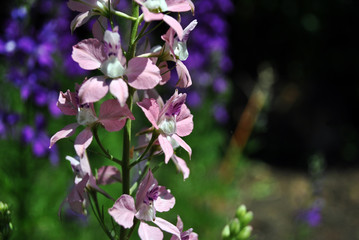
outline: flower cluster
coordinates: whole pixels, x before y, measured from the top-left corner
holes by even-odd
[[[76,76],[80,74],[84,74],[84,70],[74,64],[69,47],[76,42],[76,37],[71,35],[68,30],[70,12],[62,1],[50,1],[40,0],[31,5],[14,8],[11,12],[11,16],[5,23],[3,27],[3,33],[0,38],[0,57],[4,60],[4,64],[6,69],[4,87],[10,85],[15,87],[16,91],[19,91],[23,107],[31,110],[17,117],[18,121],[14,121],[14,117],[4,113],[0,122],[0,130],[2,125],[10,125],[17,128],[15,136],[21,139],[23,143],[31,145],[33,150],[33,154],[38,157],[50,156],[51,162],[56,163],[58,158],[55,147],[51,152],[48,148],[48,143],[49,137],[47,131],[47,126],[44,115],[48,113],[53,117],[57,117],[61,113],[56,106],[59,83],[55,81],[53,76],[55,72],[65,72],[66,76]],[[13,109],[8,99],[0,99],[7,103],[5,108],[9,109]],[[34,115],[30,114],[33,110]],[[26,122],[26,125],[21,123]]]
[[[91,20],[96,21],[92,26],[93,38],[84,39],[72,47],[72,58],[83,70],[99,70],[87,77],[72,91],[60,92],[57,102],[57,106],[63,114],[73,116],[75,122],[69,124],[52,136],[50,140],[50,149],[58,140],[73,136],[78,128],[82,129],[74,141],[75,158],[67,157],[75,174],[74,187],[64,202],[69,204],[71,209],[78,213],[85,214],[87,205],[92,204],[101,226],[110,239],[128,239],[138,223],[138,233],[141,240],[164,239],[163,231],[170,233],[173,240],[194,240],[198,238],[192,229],[183,232],[182,219],[178,216],[176,226],[156,214],[168,211],[174,207],[175,199],[171,192],[163,186],[159,185],[153,174],[159,167],[158,162],[150,161],[156,156],[164,155],[164,164],[171,159],[185,180],[190,176],[190,170],[185,161],[175,153],[180,146],[191,156],[192,149],[182,138],[189,135],[193,129],[193,116],[186,104],[187,94],[176,91],[165,103],[154,88],[164,85],[170,81],[172,68],[177,74],[177,88],[186,88],[192,85],[192,79],[187,66],[183,63],[188,57],[187,41],[197,25],[197,20],[193,20],[185,27],[170,13],[176,13],[176,17],[183,12],[194,12],[195,8],[191,0],[133,0],[132,5],[132,15],[127,14],[118,6],[119,1],[103,0],[94,1],[90,0],[69,0],[68,7],[79,14],[71,21],[71,30],[74,31]],[[122,157],[116,157],[103,145],[99,136],[98,128],[103,128],[108,132],[116,132],[123,131],[123,140]],[[115,164],[101,167],[93,175],[87,151],[94,139],[98,145],[103,155]],[[168,30],[161,37],[162,45],[151,47],[149,41],[144,41],[146,45],[137,47],[141,39],[158,27],[162,22],[166,23]],[[140,127],[138,145],[132,141],[132,122],[136,123],[133,109],[139,107],[151,125],[146,128]],[[119,226],[106,226],[104,213],[98,201],[97,192],[114,201],[113,205],[107,212]],[[101,189],[99,185],[118,183],[122,183],[122,194],[117,200]],[[113,20],[131,21],[130,39],[124,39],[119,24]],[[174,64],[173,68],[168,63]]]

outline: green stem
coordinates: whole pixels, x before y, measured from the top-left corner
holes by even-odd
[[[153,132],[152,135],[152,137],[145,150],[137,160],[130,164],[130,168],[134,167],[136,165],[142,161],[146,154],[150,149],[157,138],[158,136],[159,135],[155,132]]]
[[[130,16],[125,13],[118,11],[114,11],[113,13],[117,16],[133,21],[135,21],[138,19],[135,17]]]

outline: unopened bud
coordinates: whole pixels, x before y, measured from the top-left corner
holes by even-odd
[[[230,229],[229,225],[226,225],[222,231],[222,238],[224,239],[228,239],[230,236]]]
[[[239,219],[242,219],[246,213],[247,211],[246,206],[242,204],[243,205],[240,205],[237,209],[236,213],[236,217]]]
[[[251,227],[253,226],[245,226],[239,233],[237,236],[237,239],[240,240],[245,240],[249,238],[251,234],[253,228]]]
[[[242,219],[240,219],[240,221],[244,226],[248,225],[248,223],[252,221],[253,217],[253,213],[254,212],[250,211],[248,212],[244,215]]]
[[[231,221],[229,227],[230,225],[230,229],[231,235],[237,235],[239,233],[240,229],[240,223],[238,219],[236,218],[232,220]]]

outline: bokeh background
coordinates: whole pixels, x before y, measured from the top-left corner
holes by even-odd
[[[165,218],[175,223],[177,213],[181,215],[186,228],[193,227],[202,239],[219,239],[224,226],[234,215],[235,210],[241,203],[254,212],[252,239],[349,239],[359,239],[358,221],[359,211],[359,189],[356,184],[359,179],[359,144],[357,104],[359,96],[358,76],[359,50],[357,43],[358,3],[352,0],[319,0],[315,1],[281,0],[269,1],[261,0],[219,1],[196,0],[196,17],[199,22],[188,43],[190,56],[186,63],[193,78],[193,86],[185,91],[188,95],[187,103],[194,115],[195,130],[185,139],[193,149],[192,160],[187,161],[192,173],[185,182],[172,164],[165,165],[156,175],[160,183],[171,189],[176,198],[176,206]],[[0,200],[10,205],[14,230],[11,239],[104,239],[105,235],[91,213],[86,217],[77,216],[65,207],[61,219],[57,216],[59,207],[73,184],[73,174],[65,155],[74,155],[73,139],[60,141],[52,150],[48,149],[49,137],[73,119],[60,114],[56,107],[58,91],[72,88],[91,72],[83,72],[71,58],[71,46],[90,35],[91,23],[71,35],[69,25],[74,15],[66,6],[66,1],[54,0],[21,1],[4,2],[1,8],[0,39]],[[120,136],[103,132],[106,146],[119,154]],[[96,155],[97,147],[92,145],[90,153],[91,164],[96,167],[108,162]],[[171,96],[175,82],[158,90],[165,96]],[[183,14],[182,21],[184,26],[193,19],[192,14]],[[121,34],[126,35],[127,23],[120,23]],[[105,189],[115,194],[118,190],[114,184]],[[121,0],[119,8],[126,9],[129,3]],[[156,33],[161,34],[167,30],[160,28]],[[143,117],[138,110],[135,116]],[[188,159],[184,150],[181,155]]]

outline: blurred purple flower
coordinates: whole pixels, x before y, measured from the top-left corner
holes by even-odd
[[[202,103],[201,98],[198,92],[192,91],[187,94],[187,98],[186,102],[187,102],[189,106],[193,107],[197,107]]]
[[[28,143],[30,143],[33,139],[35,135],[34,129],[30,126],[26,125],[28,126],[23,127],[22,131],[21,136],[22,141],[27,144]]]
[[[222,93],[226,91],[228,86],[228,85],[227,81],[224,78],[220,77],[214,80],[213,88],[215,92]]]
[[[14,19],[21,19],[25,18],[27,14],[27,10],[25,6],[21,6],[23,7],[16,8],[11,11],[11,17]]]
[[[220,104],[217,104],[213,106],[213,114],[216,121],[223,124],[228,122],[229,118],[228,112],[224,106]]]

